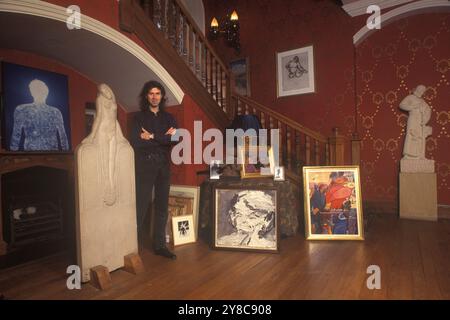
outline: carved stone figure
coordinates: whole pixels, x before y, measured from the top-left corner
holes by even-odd
[[[403,159],[425,159],[425,151],[426,139],[432,132],[432,127],[426,125],[431,117],[431,108],[422,97],[423,94],[426,90],[426,86],[420,85],[414,90],[413,94],[409,95],[402,100],[400,104],[401,109],[409,112],[409,115],[407,123],[406,137],[403,152]]]
[[[124,256],[138,252],[136,216],[134,154],[133,149],[123,135],[117,120],[117,104],[112,90],[105,84],[99,84],[96,102],[96,115],[91,133],[82,142],[77,148],[76,152],[77,204],[77,238],[78,263],[82,270],[82,282],[89,281],[91,268],[101,265],[105,266],[111,271],[124,266]]]

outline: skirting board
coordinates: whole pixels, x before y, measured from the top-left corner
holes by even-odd
[[[395,201],[390,202],[386,201],[366,200],[368,201],[363,201],[364,206],[364,210],[370,210],[375,213],[386,214],[398,215],[398,205]],[[438,204],[438,219],[450,219],[450,205]]]

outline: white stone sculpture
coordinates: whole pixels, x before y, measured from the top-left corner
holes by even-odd
[[[401,161],[401,172],[434,172],[434,161],[432,160],[426,159],[425,154],[426,138],[432,134],[432,127],[428,126],[427,125],[431,117],[431,108],[422,97],[427,88],[423,85],[420,85],[415,88],[414,92],[403,99],[400,103],[400,109],[410,112],[408,117],[405,142],[403,152],[403,157]]]
[[[117,104],[112,90],[105,84],[99,84],[96,102],[96,115],[91,134],[76,148],[77,210],[77,247],[78,263],[82,271],[82,282],[90,281],[90,268],[100,265],[106,266],[110,272],[124,266],[124,256],[138,252],[136,215],[134,154],[133,149],[124,137],[117,119]]]

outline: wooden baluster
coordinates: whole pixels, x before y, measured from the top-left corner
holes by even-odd
[[[219,63],[219,61],[217,61],[217,103],[221,108],[222,106],[222,69]]]
[[[230,119],[234,118],[234,114],[233,105],[231,105],[231,84],[229,74],[230,73],[224,72],[225,82],[224,80],[225,90],[224,89],[225,96],[224,101],[226,112]]]
[[[265,129],[266,129],[265,119],[265,115],[264,112],[261,112],[260,115],[260,119],[262,128]]]
[[[206,58],[207,54],[207,49],[205,44],[203,43],[201,43],[201,53],[202,51],[201,58],[201,81],[204,87],[207,88],[207,60]]]
[[[189,65],[192,71],[195,73],[194,60],[194,34],[192,26],[188,24],[188,57]]]
[[[185,42],[184,33],[184,18],[182,14],[181,13],[181,9],[177,6],[176,5],[177,17],[177,25],[176,29],[177,41],[176,47],[177,51],[181,58],[182,56],[183,58],[184,48],[184,40]]]
[[[330,165],[331,164],[330,155],[330,145],[331,144],[327,143],[325,145],[325,151],[326,165]]]
[[[153,21],[156,27],[161,30],[161,17],[162,1],[164,0],[153,0]]]
[[[315,156],[315,165],[320,165],[320,157],[319,142],[318,140],[314,140],[315,148],[315,152],[314,150]]]
[[[245,115],[248,115],[249,113],[249,107],[247,103],[245,105]]]
[[[286,128],[286,136],[287,154],[287,161],[286,163],[287,169],[292,169],[292,156],[291,137],[291,131],[287,125]]]
[[[211,55],[209,51],[206,51],[205,57],[206,71],[206,86],[207,90],[210,94],[212,93],[211,89],[212,85],[211,71]]]
[[[301,143],[300,134],[299,132],[295,130],[295,173],[300,174],[302,173],[297,171],[299,169],[302,164],[301,161],[302,161],[301,152]]]
[[[237,115],[242,115],[242,103],[240,99],[238,97],[237,99]]]
[[[226,112],[227,104],[226,106],[227,89],[226,74],[226,70],[222,69],[222,96],[221,94],[222,102],[222,106],[225,112]]]
[[[211,71],[212,73],[212,83],[211,94],[214,100],[217,101],[217,79],[216,72],[217,74],[216,67],[217,67],[215,58],[211,55],[212,59],[211,63],[212,67]]]
[[[183,36],[182,51],[183,49],[182,54],[185,62],[188,63],[188,49],[189,35],[189,31],[187,23],[185,18],[182,18],[182,32]]]
[[[178,18],[177,17],[176,5],[173,0],[169,0],[168,3],[168,15],[167,13],[168,21],[168,36],[171,43],[174,48],[176,48],[176,40],[177,34],[176,36],[177,22]]]
[[[161,30],[166,38],[168,38],[168,34],[167,17],[167,10],[168,0],[161,0]]]
[[[277,121],[277,127],[279,130],[279,142],[280,154],[279,165],[282,166],[285,162],[285,155],[286,149],[284,143],[283,144],[284,140],[285,140],[283,135],[284,133],[282,129],[282,123],[279,121]]]
[[[220,107],[220,104],[220,69],[220,65],[216,58],[215,62],[215,66],[216,70],[215,74],[216,80],[216,101]]]
[[[307,166],[311,165],[311,146],[310,137],[308,136],[306,136],[306,142],[305,149],[306,153],[305,154],[305,162]]]
[[[141,5],[146,15],[151,18],[150,14],[151,12],[150,6],[151,4],[151,0],[141,0]]]
[[[201,79],[200,65],[201,61],[200,40],[198,34],[195,34],[195,74],[200,81]]]

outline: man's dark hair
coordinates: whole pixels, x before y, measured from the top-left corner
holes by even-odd
[[[162,84],[157,81],[152,80],[145,83],[140,93],[139,98],[139,102],[140,110],[143,111],[149,111],[149,103],[147,99],[148,94],[151,89],[156,88],[160,90],[162,98],[160,103],[159,106],[159,110],[164,112],[166,100],[166,93],[165,89]]]

